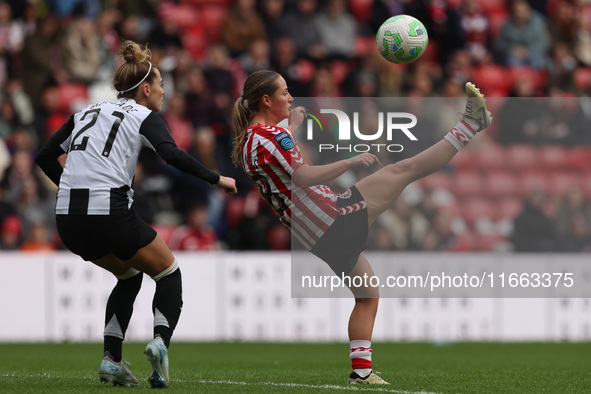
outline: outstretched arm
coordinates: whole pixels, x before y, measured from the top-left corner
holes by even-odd
[[[375,155],[368,153],[363,153],[363,154],[347,159],[338,161],[334,163],[324,165],[312,166],[305,164],[297,168],[292,175],[292,181],[301,186],[310,186],[325,183],[334,179],[341,175],[349,169],[360,166],[368,167],[375,163],[380,164],[379,160]]]

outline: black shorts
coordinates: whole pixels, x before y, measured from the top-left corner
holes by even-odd
[[[139,217],[134,210],[129,210],[126,214],[120,215],[56,215],[57,230],[65,246],[71,251],[87,261],[92,261],[101,258],[110,253],[114,254],[120,259],[124,261],[128,260],[134,256],[138,250],[152,242],[156,238],[157,232]]]
[[[311,251],[315,255],[325,261],[337,275],[348,275],[356,264],[361,252],[366,249],[366,242],[368,234],[368,214],[363,196],[354,185],[347,191],[341,194],[337,200],[337,207],[342,208],[357,209],[352,212],[338,216],[331,226],[317,242]],[[357,210],[361,205],[363,208]]]

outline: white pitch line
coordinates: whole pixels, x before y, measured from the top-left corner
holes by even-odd
[[[380,392],[402,394],[436,394],[438,393],[423,391],[413,391],[397,390],[384,388],[359,385],[342,386],[334,385],[318,385],[294,383],[264,382],[251,382],[224,380],[183,380],[171,379],[171,382],[186,383],[215,384],[220,384],[246,386],[261,386],[288,387],[298,388],[321,389],[327,389],[349,391],[361,391]],[[52,373],[26,374],[17,373],[13,372],[0,375],[0,377],[49,378],[55,378],[60,376]],[[91,378],[91,375],[86,375],[85,378]]]
[[[280,387],[308,388],[313,389],[327,389],[351,391],[370,391],[403,394],[437,394],[430,392],[422,391],[418,392],[414,391],[405,391],[382,388],[365,386],[361,385],[355,386],[322,385],[317,385],[293,383],[263,382],[248,382],[224,380],[196,380],[191,382],[205,384],[222,384],[246,386],[253,386],[260,385]]]

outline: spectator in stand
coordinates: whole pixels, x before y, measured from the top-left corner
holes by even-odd
[[[168,126],[169,130],[179,149],[186,151],[190,148],[193,137],[193,127],[190,120],[186,115],[186,100],[184,95],[177,92],[169,99],[167,110],[163,113],[163,117]]]
[[[100,64],[100,43],[94,21],[88,18],[82,17],[76,17],[65,30],[62,43],[63,59],[65,68],[69,75],[69,79],[73,82],[91,83],[95,80]]]
[[[20,79],[22,80],[24,90],[31,100],[35,111],[39,111],[42,107],[42,93],[45,88],[50,85],[66,81],[67,79],[67,73],[63,66],[62,51],[60,43],[60,21],[53,15],[50,14],[40,20],[37,29],[34,34],[26,38],[24,44],[21,56]]]
[[[289,87],[291,94],[295,97],[307,97],[309,94],[306,84],[312,77],[314,74],[310,73],[309,78],[302,75],[301,68],[297,60],[297,51],[295,43],[293,39],[289,37],[283,37],[276,40],[271,64],[273,70],[283,75]]]
[[[206,205],[199,204],[189,208],[186,213],[186,224],[182,226],[177,227],[173,232],[170,239],[170,247],[172,250],[191,251],[211,251],[220,249],[217,234],[208,223],[208,211]]]
[[[325,49],[326,55],[331,58],[348,59],[354,57],[356,30],[356,23],[354,18],[347,10],[347,4],[345,0],[328,0],[325,5],[323,10],[319,13],[315,19],[320,38],[320,42]]]
[[[514,98],[505,101],[498,111],[496,116],[498,141],[505,145],[516,143],[528,143],[537,144],[541,142],[540,132],[537,124],[537,120],[542,110],[540,105],[535,99],[535,88],[532,80],[526,77],[522,77],[517,80],[513,89],[509,96]]]
[[[504,58],[505,62],[508,66],[528,66],[540,69],[547,66],[548,58],[548,52],[550,48],[550,40],[547,27],[543,16],[531,9],[529,3],[525,0],[514,0],[511,9],[510,19],[504,24],[498,38],[498,48]]]
[[[227,14],[222,24],[221,29],[220,41],[229,49],[231,57],[236,57],[247,51],[250,43],[257,39],[265,38],[266,34],[263,20],[256,10],[255,5],[255,0],[236,0],[234,5]]]
[[[217,107],[229,117],[233,97],[237,95],[235,85],[235,77],[229,69],[231,61],[228,50],[225,46],[217,44],[210,47],[207,65],[204,71],[207,82]]]
[[[51,251],[56,249],[54,245],[50,242],[51,236],[46,226],[42,223],[33,223],[30,228],[27,236],[25,240],[22,244],[20,249],[24,251],[30,252]]]
[[[20,248],[21,240],[21,223],[20,218],[15,214],[6,216],[3,221],[0,222],[0,249],[5,250],[17,250]]]
[[[283,35],[283,17],[285,9],[285,0],[262,0],[260,4],[260,14],[264,22],[266,37],[270,47],[273,47],[275,41]]]
[[[524,205],[523,211],[515,218],[513,232],[511,237],[511,241],[516,252],[552,252],[556,250],[556,239],[555,224],[549,216],[544,211],[544,205],[547,198],[543,190],[533,190]]]
[[[187,75],[186,109],[186,113],[195,128],[202,126],[206,126],[214,123],[222,116],[221,112],[217,106],[212,95],[203,71],[200,67],[194,65]]]
[[[251,43],[247,53],[240,57],[240,62],[246,74],[248,75],[256,71],[270,68],[270,49],[269,42],[265,39],[257,39]]]
[[[562,251],[580,251],[587,249],[591,246],[589,242],[590,236],[589,230],[591,225],[591,207],[585,196],[580,188],[574,185],[566,191],[558,203],[557,216],[556,220],[557,224],[557,231]]]
[[[449,212],[442,210],[438,211],[433,220],[422,241],[421,249],[424,251],[465,251],[470,250],[470,245],[466,243],[463,239],[455,234],[452,229],[452,223],[453,219]]]
[[[478,0],[463,0],[458,10],[462,27],[465,33],[465,47],[474,62],[479,63],[488,63],[492,61],[493,45],[493,38],[490,21],[483,8],[480,4]]]
[[[173,55],[182,50],[183,44],[180,35],[178,23],[171,17],[161,17],[157,20],[159,21],[149,34],[149,40],[150,45],[158,47],[162,49],[166,55]]]
[[[296,9],[287,11],[283,22],[284,34],[292,39],[295,45],[297,53],[297,57],[316,59],[323,59],[326,55],[326,48],[322,47],[321,35],[318,28],[317,17],[317,0],[297,0]]]
[[[386,229],[393,244],[392,250],[420,250],[424,239],[429,229],[429,222],[423,214],[413,206],[407,203],[402,197],[395,201],[393,205],[380,216],[377,221],[382,227]]]
[[[13,204],[10,203],[4,200],[3,195],[4,189],[5,188],[0,185],[0,224],[4,222],[5,219],[11,215],[17,215],[17,211]]]
[[[99,0],[48,0],[51,11],[61,18],[65,18],[69,16],[78,14],[93,19],[97,17],[100,13],[101,5]]]
[[[66,122],[69,115],[59,110],[58,90],[56,86],[50,85],[44,89],[41,96],[40,109],[35,114],[35,118],[33,121],[33,125],[38,141],[44,142],[48,139],[60,128],[62,124]]]
[[[15,61],[22,48],[25,34],[24,26],[13,20],[11,7],[6,1],[0,1],[0,88],[4,87],[10,75],[15,69]]]
[[[574,84],[574,73],[578,66],[576,58],[571,51],[566,43],[562,42],[554,42],[551,51],[551,56],[548,68],[548,75],[549,85],[557,87],[563,90],[576,91],[576,87]]]

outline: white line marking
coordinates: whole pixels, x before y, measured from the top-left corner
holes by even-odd
[[[420,391],[419,392],[413,391],[409,391],[397,390],[359,385],[340,386],[336,385],[317,385],[293,383],[263,382],[248,382],[224,380],[198,380],[194,381],[188,381],[192,383],[211,384],[222,384],[246,386],[254,386],[259,385],[279,387],[309,388],[312,389],[327,389],[351,391],[370,391],[403,394],[437,394],[432,392]]]
[[[380,392],[402,394],[436,394],[438,393],[423,391],[410,391],[389,389],[372,386],[356,385],[341,386],[337,385],[317,385],[296,383],[262,382],[253,382],[222,380],[183,380],[171,379],[171,383],[188,383],[211,384],[219,384],[245,386],[262,386],[285,387],[319,389],[327,389],[349,391],[361,391]],[[59,378],[60,375],[48,373],[36,374],[23,374],[15,372],[1,374],[0,377],[41,378]],[[86,374],[84,378],[92,379],[95,376]]]

